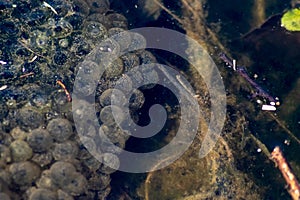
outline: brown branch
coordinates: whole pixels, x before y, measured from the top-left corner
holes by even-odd
[[[61,80],[57,80],[57,82],[56,83],[62,87],[66,95],[68,103],[69,102],[73,101],[72,100],[71,94],[69,92],[66,87],[62,82]]]
[[[283,176],[287,184],[289,193],[293,199],[294,200],[299,200],[300,198],[300,186],[295,175],[293,173],[282,153],[282,152],[278,146],[277,147],[276,146],[271,154],[271,157],[277,165]]]

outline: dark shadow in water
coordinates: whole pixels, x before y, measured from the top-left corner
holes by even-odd
[[[149,138],[144,138],[130,137],[126,143],[125,150],[132,152],[141,153],[151,152],[162,148],[169,143],[163,139],[168,135],[169,130],[171,129],[173,130],[177,128],[172,125],[175,123],[176,119],[169,119],[170,114],[174,114],[178,112],[180,113],[179,102],[175,95],[167,88],[160,85],[157,85],[152,88],[144,90],[142,90],[143,94],[144,94],[145,100],[144,104],[141,109],[134,112],[137,114],[139,119],[137,123],[140,126],[145,126],[151,123],[148,113],[151,106],[157,104],[164,106],[167,106],[171,109],[167,111],[168,120],[165,123],[163,128],[157,133],[153,136]],[[142,133],[136,133],[139,134],[144,134]]]

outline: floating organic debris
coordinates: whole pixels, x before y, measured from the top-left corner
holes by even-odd
[[[57,15],[58,15],[57,11],[49,4],[47,2],[43,2],[43,4],[44,6],[49,8]]]
[[[276,109],[276,107],[272,105],[262,105],[262,110],[275,111]]]

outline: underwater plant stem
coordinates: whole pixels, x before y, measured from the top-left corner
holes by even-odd
[[[300,198],[300,187],[299,182],[298,182],[296,177],[291,170],[291,169],[289,166],[289,165],[284,157],[282,152],[278,146],[277,147],[276,146],[271,154],[271,157],[274,161],[278,167],[282,174],[288,186],[287,188],[289,193],[293,199],[294,200],[299,200]]]

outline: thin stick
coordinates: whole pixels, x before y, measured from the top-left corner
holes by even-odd
[[[34,75],[34,72],[29,72],[29,73],[21,75],[20,78],[24,78],[29,76]]]
[[[35,52],[31,49],[24,43],[18,40],[19,43],[25,48],[32,53],[45,59],[48,61],[48,59],[44,56],[40,54]]]
[[[182,20],[171,12],[171,11],[158,1],[157,0],[153,0],[155,1],[153,2],[159,6],[164,10],[171,16],[181,24],[183,24]]]
[[[279,120],[275,115],[271,113],[266,113],[273,118],[277,123],[278,125],[279,123],[279,126],[285,130],[289,136],[295,140],[298,144],[300,144],[300,140],[286,127],[284,123]]]
[[[294,200],[299,200],[300,198],[300,186],[295,175],[292,173],[291,169],[288,164],[282,153],[282,152],[278,146],[276,147],[275,147],[271,155],[273,157],[271,157],[277,165],[283,176],[288,186],[288,191],[291,196],[293,199]]]
[[[67,97],[68,102],[71,102],[72,100],[71,95],[64,84],[63,84],[61,80],[57,80],[57,84],[61,86],[63,89]]]
[[[264,90],[254,81],[250,78],[245,68],[241,66],[236,66],[235,62],[229,58],[223,53],[222,54],[221,52],[220,57],[224,62],[228,64],[229,68],[231,68],[235,71],[237,72],[244,78],[257,90],[255,94],[253,94],[253,97],[258,96],[268,99],[269,102],[270,100],[271,105],[275,105],[279,106],[280,104],[280,103],[277,98],[272,97],[271,95]]]

